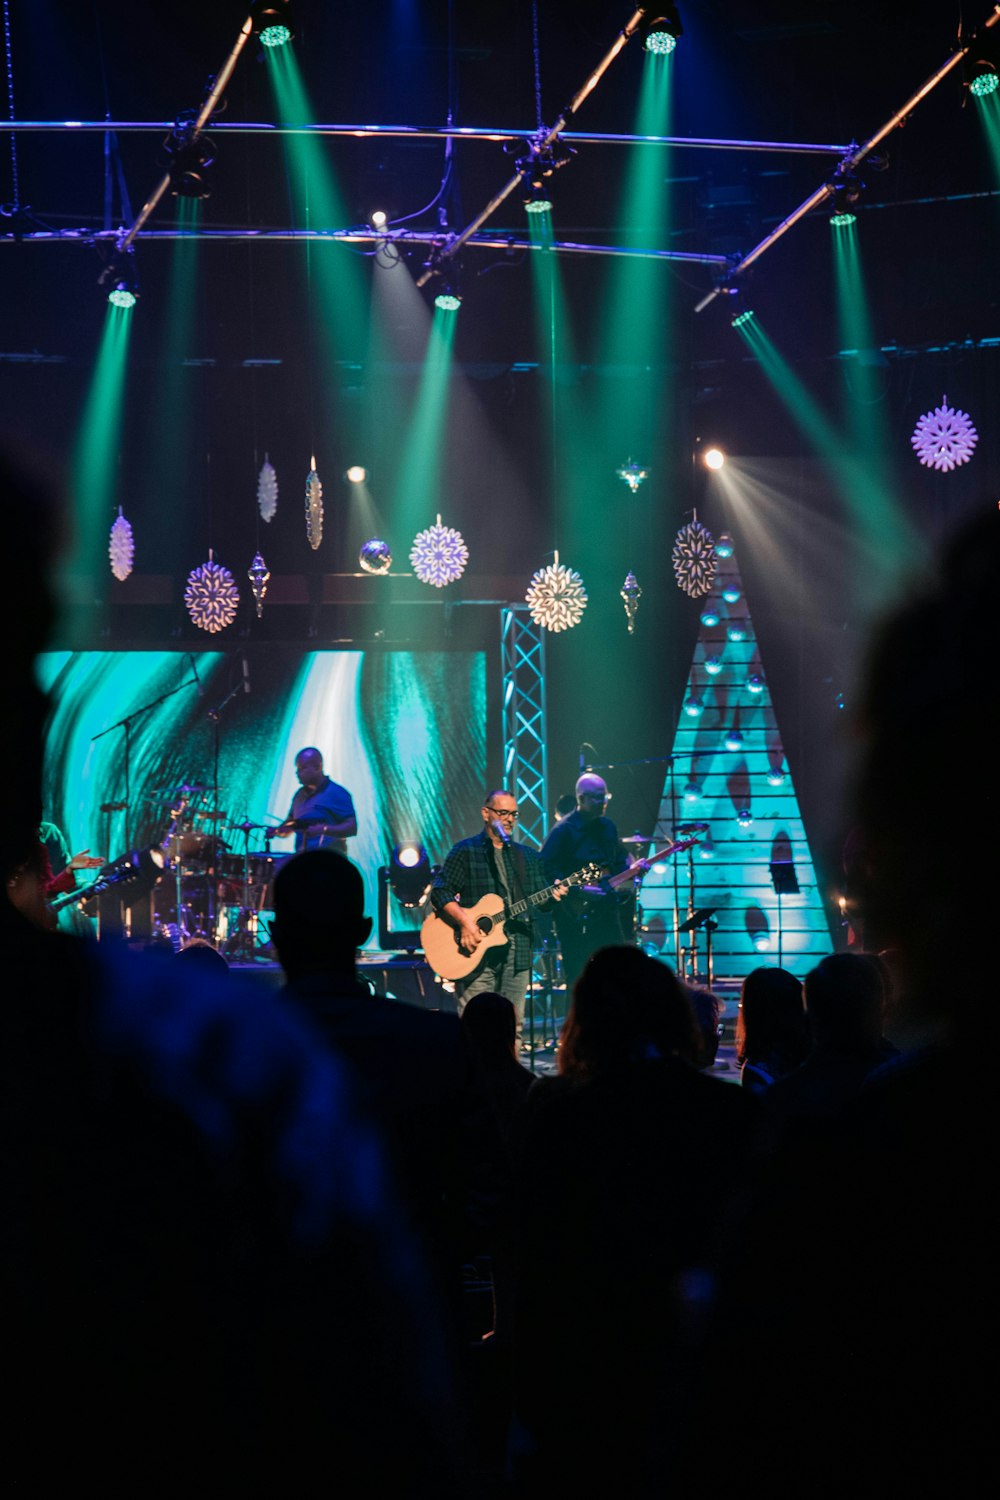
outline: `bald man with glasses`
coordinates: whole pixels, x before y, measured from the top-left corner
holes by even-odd
[[[460,947],[470,955],[481,945],[483,935],[466,911],[487,895],[496,895],[510,903],[541,892],[548,883],[539,853],[514,840],[519,813],[516,800],[509,790],[501,788],[488,793],[481,807],[483,830],[453,846],[433,884],[430,898],[434,909],[460,932]],[[486,949],[481,965],[455,986],[459,1015],[472,995],[486,991],[502,993],[513,1005],[517,1020],[517,1039],[520,1046],[527,988],[532,966],[533,938],[530,913],[505,924],[509,942]],[[551,909],[548,901],[534,908],[537,912]],[[553,893],[552,901],[560,900],[561,890]]]
[[[611,797],[604,779],[592,771],[582,774],[576,782],[576,810],[553,826],[540,853],[548,879],[557,879],[591,862],[604,867],[609,876],[622,872],[631,863],[614,824],[605,811]],[[602,947],[633,941],[633,893],[617,893],[595,884],[574,891],[556,914],[556,928],[560,943],[566,987],[569,992],[591,953]]]

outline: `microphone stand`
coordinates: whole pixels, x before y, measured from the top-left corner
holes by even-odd
[[[136,709],[130,714],[91,737],[91,744],[120,727],[124,732],[124,779],[125,783],[124,840],[126,851],[130,848],[129,812],[131,801],[130,774],[131,744],[131,728],[134,720],[149,712],[188,686],[201,686],[193,675],[159,696]]]

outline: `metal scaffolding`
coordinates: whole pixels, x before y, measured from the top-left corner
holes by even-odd
[[[501,609],[503,767],[505,784],[517,799],[520,812],[520,838],[532,847],[540,848],[547,832],[548,800],[544,628],[534,622],[526,605],[507,605]]]

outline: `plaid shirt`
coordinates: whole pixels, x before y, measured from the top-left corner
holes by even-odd
[[[450,851],[439,874],[435,878],[430,897],[434,909],[439,912],[448,902],[455,901],[465,907],[472,907],[487,894],[503,897],[504,887],[497,871],[496,852],[485,830],[478,835],[458,842]],[[548,883],[540,857],[535,851],[522,844],[512,844],[504,853],[511,901],[520,899],[517,882],[511,869],[511,863],[516,869],[524,897],[542,891]],[[530,969],[532,960],[531,911],[505,926],[512,945],[512,955],[502,944],[487,951],[487,960],[512,957],[515,972]],[[532,910],[540,911],[549,909],[550,902]]]

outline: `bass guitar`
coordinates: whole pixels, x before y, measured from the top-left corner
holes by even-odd
[[[484,935],[482,942],[469,954],[460,947],[461,932],[446,918],[432,911],[421,926],[421,945],[428,963],[440,978],[452,981],[464,979],[480,965],[488,949],[508,942],[504,924],[549,901],[556,888],[581,885],[593,880],[600,875],[600,866],[591,864],[532,895],[517,901],[505,902],[499,895],[487,894],[473,906],[464,910]]]

